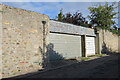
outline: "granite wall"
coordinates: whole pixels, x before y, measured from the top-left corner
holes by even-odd
[[[42,65],[43,60],[44,62],[47,61],[47,57],[46,57],[48,53],[47,47],[46,47],[49,43],[49,16],[31,11],[20,9],[12,7],[5,5],[0,5],[1,12],[0,13],[0,19],[2,16],[2,19],[0,21],[0,25],[3,25],[1,26],[0,27],[0,38],[2,43],[0,43],[0,50],[2,50],[2,52],[0,56],[0,58],[2,54],[2,77],[5,78],[6,78],[23,74],[34,72],[38,70],[43,68]],[[42,21],[46,21],[45,27],[43,27],[43,25]],[[44,37],[45,39],[42,38]],[[43,58],[44,55],[44,60]],[[2,45],[2,49],[1,47]],[[44,40],[46,41],[43,41]]]
[[[100,30],[99,33],[100,49],[101,53],[114,52],[118,52],[118,48],[119,44],[118,46],[119,40],[118,35],[114,34],[113,33],[106,30]]]
[[[2,5],[0,5],[0,80],[2,77]]]

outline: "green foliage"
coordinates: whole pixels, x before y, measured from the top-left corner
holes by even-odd
[[[102,6],[101,4],[97,5],[94,6],[96,7],[91,7],[87,8],[90,10],[91,15],[88,15],[88,17],[91,21],[91,24],[98,24],[96,25],[104,29],[105,28],[109,29],[111,25],[117,24],[116,23],[113,19],[117,18],[115,17],[114,17],[118,12],[113,11],[119,6],[115,7],[114,4],[115,6],[115,2],[114,2],[110,5],[109,6],[107,1],[106,4]]]
[[[86,19],[81,15],[83,14],[77,11],[76,13],[72,14],[70,12],[64,15],[63,14],[62,9],[61,9],[59,14],[58,15],[57,20],[62,22],[69,23],[76,25],[82,26],[85,27],[89,27],[93,25],[93,24],[97,24],[96,25],[94,28],[96,31],[97,27],[99,29],[104,29],[109,31],[113,33],[114,34],[116,34],[120,36],[120,30],[117,30],[117,28],[115,25],[113,30],[112,28],[111,30],[111,26],[116,24],[116,22],[112,19],[118,19],[117,17],[113,17],[117,14],[119,13],[114,11],[118,6],[115,6],[116,2],[114,2],[110,5],[109,6],[107,1],[105,4],[105,5],[102,6],[101,4],[97,5],[94,6],[96,7],[88,7],[88,8],[90,11],[90,15],[88,15],[89,20],[90,18],[90,23],[89,25],[87,20],[86,22]]]
[[[118,36],[120,36],[120,31],[118,31]]]
[[[91,25],[92,24],[80,24],[80,26],[87,27],[89,28]]]
[[[70,13],[70,12],[64,15],[63,14],[62,9],[61,9],[59,14],[58,15],[57,20],[65,23],[70,23],[76,25],[84,26],[85,27],[89,27],[90,25],[89,26],[88,21],[86,21],[84,17],[83,18],[82,13],[78,12],[78,11],[73,14]],[[55,18],[55,20],[56,20],[56,19]]]
[[[64,17],[62,10],[63,10],[61,7],[60,14],[59,12],[57,19],[58,17],[58,21],[63,21]]]
[[[86,58],[81,58],[81,60],[88,60],[92,58],[89,57],[84,57]]]
[[[105,54],[97,54],[94,56],[99,57],[105,56]]]
[[[0,12],[3,12],[1,9]]]
[[[16,73],[13,73],[13,75],[16,75]]]
[[[22,70],[17,70],[20,72]]]
[[[118,34],[116,35],[120,36],[120,31],[115,29],[110,29],[108,30],[114,34]]]
[[[82,13],[81,13],[77,11],[77,12],[73,14],[69,13],[66,14],[64,19],[63,22],[71,23],[72,24],[79,25],[84,24],[85,20],[85,19],[82,15]]]
[[[41,62],[37,63],[40,65],[41,65]]]

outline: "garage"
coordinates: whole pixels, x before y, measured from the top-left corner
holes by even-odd
[[[86,52],[87,56],[94,55],[95,55],[95,37],[86,37]]]
[[[94,55],[95,53],[95,38],[94,29],[84,27],[80,26],[77,26],[72,24],[64,23],[56,21],[51,20],[50,23],[50,38],[49,36],[50,42],[49,58],[51,60],[67,59],[71,58],[84,57],[87,55],[87,56]]]
[[[65,59],[70,58],[81,57],[81,36],[76,36],[72,35],[64,34],[50,33],[50,60],[62,59],[63,57]]]

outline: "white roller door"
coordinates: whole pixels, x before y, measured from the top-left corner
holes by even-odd
[[[68,58],[81,57],[81,36],[77,36],[73,35],[64,34],[50,33],[50,60],[62,59],[63,58]]]
[[[94,55],[95,55],[95,37],[86,37],[86,50],[87,56]]]

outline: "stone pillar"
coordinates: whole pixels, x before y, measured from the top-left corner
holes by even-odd
[[[120,36],[118,36],[118,51],[120,54]]]
[[[98,34],[98,54],[101,54],[101,49],[102,51],[101,47],[102,49],[101,45],[101,41],[100,34]]]
[[[96,40],[95,40],[96,52],[97,54],[101,54],[101,53],[100,44],[101,46],[100,41],[100,34],[98,33],[96,33]]]
[[[95,31],[96,37],[95,44],[96,48],[96,52],[97,54],[101,54],[101,49],[102,51],[101,47],[102,49],[101,44],[102,46],[101,41],[102,40],[100,36],[101,36],[100,31],[102,31],[98,28],[96,28]]]
[[[0,79],[2,79],[2,6],[0,4]]]
[[[86,48],[86,35],[82,35],[81,37],[81,41],[82,45],[81,43],[82,47],[82,57],[87,57]]]

